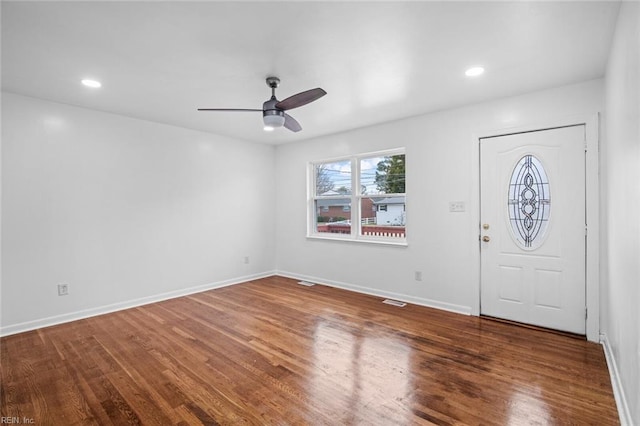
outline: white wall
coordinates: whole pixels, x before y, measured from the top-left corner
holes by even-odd
[[[478,204],[478,137],[490,131],[546,123],[577,114],[593,114],[603,110],[603,80],[589,82],[412,118],[294,144],[277,146],[276,182],[278,187],[277,242],[277,270],[282,274],[365,291],[468,313],[477,313],[479,293]],[[406,146],[407,178],[407,232],[408,247],[369,245],[360,243],[305,239],[306,223],[306,166],[309,161]],[[466,201],[466,211],[462,213],[449,213],[449,201]],[[414,281],[414,271],[422,271],[423,281]]]
[[[604,296],[602,302],[602,330],[615,364],[617,376],[621,383],[620,393],[624,400],[623,414],[627,414],[629,423],[640,425],[640,196],[640,2],[622,2],[606,74],[605,140],[601,153],[603,183],[602,226],[602,283]]]
[[[275,261],[272,216],[274,208],[274,148],[160,124],[4,93],[2,99],[2,299],[1,332],[5,334],[208,287],[224,284],[272,272]],[[69,283],[70,295],[61,297],[57,296],[57,283]],[[244,263],[244,256],[249,256],[249,264]]]

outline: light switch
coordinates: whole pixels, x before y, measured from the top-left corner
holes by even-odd
[[[449,202],[449,211],[452,212],[464,212],[465,210],[465,202],[463,201],[453,201]]]

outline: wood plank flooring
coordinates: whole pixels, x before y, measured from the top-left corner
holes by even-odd
[[[157,425],[266,425],[347,425],[480,424],[487,425],[616,425],[618,419],[602,348],[594,343],[542,331],[411,305],[401,308],[382,304],[379,298],[322,286],[304,287],[287,278],[272,277],[115,313],[1,338],[1,416],[32,420],[35,425],[134,424]]]

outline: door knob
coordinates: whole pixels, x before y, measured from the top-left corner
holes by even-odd
[[[488,242],[490,241],[490,237],[488,236],[483,236],[482,239],[483,242]]]

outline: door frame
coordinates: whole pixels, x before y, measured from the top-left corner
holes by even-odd
[[[578,125],[584,125],[586,134],[585,155],[585,209],[587,229],[586,235],[585,272],[585,295],[587,314],[585,322],[587,340],[594,342],[600,342],[600,294],[599,213],[600,197],[599,184],[599,127],[600,117],[598,113],[545,120],[544,122],[500,129],[479,131],[473,134],[473,145],[472,172],[477,178],[477,186],[473,194],[472,204],[478,207],[470,211],[473,223],[478,236],[478,248],[475,253],[473,266],[477,272],[477,291],[475,295],[475,302],[472,308],[472,315],[480,316],[481,279],[480,234],[481,230],[480,215],[480,149],[481,139],[492,137],[505,136],[520,133],[547,130],[562,127]]]

